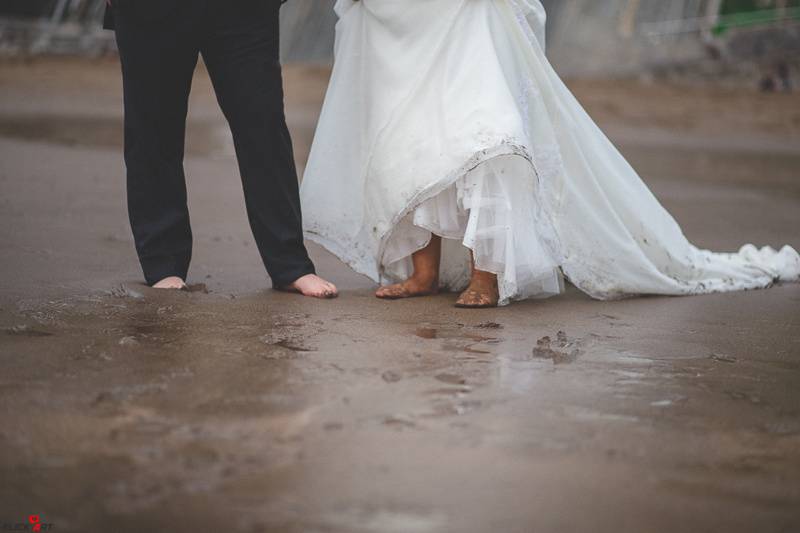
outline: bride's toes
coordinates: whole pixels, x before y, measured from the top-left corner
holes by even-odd
[[[412,279],[410,279],[403,283],[391,285],[379,288],[375,293],[376,298],[391,300],[433,295],[437,293],[438,289],[438,281],[420,283]]]
[[[466,289],[460,296],[456,302],[455,306],[462,308],[484,308],[497,307],[499,300],[499,294],[495,291],[490,290],[484,291],[485,290]]]
[[[408,297],[409,293],[406,288],[404,284],[396,284],[388,286],[382,287],[376,291],[375,296],[382,299],[398,299]]]

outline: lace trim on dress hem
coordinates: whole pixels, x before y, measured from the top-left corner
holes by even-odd
[[[435,184],[418,192],[408,203],[407,207],[393,217],[389,226],[389,230],[380,237],[380,248],[374,263],[375,270],[369,271],[365,267],[363,258],[353,254],[353,250],[349,247],[338,244],[335,239],[328,235],[328,231],[323,227],[314,226],[305,228],[304,235],[310,240],[322,246],[345,262],[352,269],[378,283],[383,283],[385,276],[385,268],[383,261],[387,244],[391,238],[398,223],[415,210],[424,202],[436,196],[455,184],[460,179],[464,177],[471,171],[494,158],[504,156],[519,156],[528,161],[536,171],[533,159],[526,147],[512,141],[504,141],[492,147],[477,152],[456,170],[449,174],[447,178],[439,181]],[[428,242],[417,250],[424,248]]]

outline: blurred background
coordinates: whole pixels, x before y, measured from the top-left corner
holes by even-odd
[[[599,76],[644,73],[705,77],[720,76],[770,85],[766,78],[773,77],[772,84],[783,85],[796,68],[800,47],[800,0],[543,0],[549,14],[550,57],[562,73],[571,76]],[[100,29],[105,0],[4,0],[0,7],[0,50],[6,54],[76,54],[96,56],[114,51],[113,35]],[[329,0],[293,0],[284,7],[283,51],[288,62],[330,63],[335,20]]]

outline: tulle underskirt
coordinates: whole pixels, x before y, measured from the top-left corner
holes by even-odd
[[[384,275],[393,280],[405,280],[413,271],[411,255],[427,245],[434,234],[443,238],[440,274],[440,285],[444,290],[460,291],[467,286],[470,276],[470,251],[472,251],[477,269],[494,273],[498,276],[501,305],[520,299],[552,296],[563,291],[563,280],[557,260],[548,251],[537,230],[536,175],[529,160],[515,155],[504,155],[492,158],[480,164],[435,194],[413,206],[395,227],[387,242],[383,257]]]

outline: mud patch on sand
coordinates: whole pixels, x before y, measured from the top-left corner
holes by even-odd
[[[532,350],[532,356],[537,359],[546,359],[550,360],[556,365],[573,363],[578,360],[579,356],[583,353],[583,349],[580,347],[581,343],[574,340],[570,340],[564,331],[558,331],[554,340],[549,336],[545,336],[538,339],[536,345]]]

